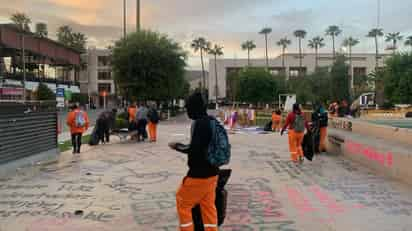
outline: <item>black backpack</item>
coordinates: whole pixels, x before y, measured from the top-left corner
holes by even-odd
[[[151,109],[148,115],[149,121],[156,124],[159,123],[160,120],[157,110],[153,109]]]

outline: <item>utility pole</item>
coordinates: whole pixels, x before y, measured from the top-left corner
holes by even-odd
[[[23,73],[23,100],[25,103],[26,99],[26,69],[25,52],[25,36],[23,31],[22,36],[22,57]]]
[[[141,27],[140,16],[141,18],[140,11],[140,0],[135,0],[137,1],[136,4],[136,30],[139,31],[140,31]]]
[[[127,31],[126,30],[126,20],[127,22],[126,15],[126,0],[123,0],[123,37],[126,38]]]

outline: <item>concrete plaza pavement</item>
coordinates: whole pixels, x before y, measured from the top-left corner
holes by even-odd
[[[65,230],[88,231],[107,231],[111,230],[128,231],[166,231],[177,230],[178,223],[175,205],[175,192],[187,170],[185,155],[170,150],[166,144],[171,141],[189,142],[190,121],[178,121],[163,122],[159,128],[159,141],[155,143],[116,142],[95,147],[85,147],[81,155],[75,157],[69,152],[63,153],[56,163],[23,169],[16,175],[0,180],[0,231],[61,231]],[[275,134],[261,134],[245,131],[229,135],[232,145],[232,160],[229,167],[233,172],[227,187],[229,194],[225,224],[220,230],[227,231],[389,231],[412,231],[412,187],[376,174],[362,166],[344,159],[340,156],[320,155],[312,162],[305,161],[301,166],[290,163],[286,137]]]

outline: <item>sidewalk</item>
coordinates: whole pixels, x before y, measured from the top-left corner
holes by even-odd
[[[175,192],[187,170],[187,158],[184,154],[176,153],[167,147],[168,142],[175,141],[187,142],[190,131],[190,122],[186,120],[176,122],[170,121],[159,124],[159,139],[157,143],[120,142],[113,138],[114,143],[85,148],[82,154],[74,155],[69,152],[62,153],[57,163],[28,169],[13,177],[0,180],[0,230],[27,231],[160,231],[177,231],[178,223],[175,205]],[[275,134],[256,134],[246,132],[230,135],[232,147],[232,159],[229,168],[234,170],[227,187],[229,193],[225,225],[218,231],[377,231],[407,231],[412,227],[412,187],[380,176],[360,165],[337,156],[329,155],[316,156],[314,162],[306,162],[302,165],[291,164],[286,137]]]
[[[64,132],[58,135],[58,143],[61,143],[71,140],[71,133],[69,132]],[[90,135],[92,132],[94,128],[94,127],[95,126],[91,127],[82,135]]]

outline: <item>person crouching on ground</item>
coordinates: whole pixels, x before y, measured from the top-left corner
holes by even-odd
[[[285,131],[287,127],[288,129],[289,148],[291,155],[291,160],[294,162],[303,161],[303,151],[302,144],[304,136],[305,128],[310,131],[308,124],[305,120],[304,116],[300,108],[299,104],[294,104],[292,112],[288,114],[284,127],[282,129],[281,134],[282,136]]]
[[[97,129],[97,133],[99,138],[99,142],[104,143],[109,143],[110,141],[110,130],[114,128],[117,113],[117,109],[113,109],[112,111],[106,111],[100,114],[96,122]]]
[[[72,106],[72,110],[68,113],[67,120],[67,125],[70,127],[71,135],[73,150],[73,154],[80,154],[80,150],[82,143],[82,134],[88,129],[89,125],[89,119],[87,113],[81,110],[78,104],[77,103]]]
[[[218,177],[219,168],[211,165],[206,158],[208,152],[208,148],[212,137],[212,130],[210,124],[210,119],[206,111],[207,107],[201,93],[196,93],[189,97],[186,103],[186,107],[189,118],[193,120],[191,132],[191,141],[189,145],[185,145],[176,143],[170,143],[169,146],[173,149],[183,153],[188,154],[188,162],[189,170],[186,177],[183,180],[176,194],[176,203],[180,224],[180,231],[193,231],[194,227],[192,217],[192,209],[195,205],[200,204],[202,218],[204,225],[205,231],[217,231],[217,213],[215,205],[216,190]]]

